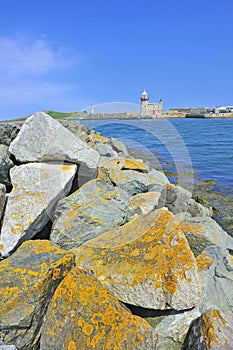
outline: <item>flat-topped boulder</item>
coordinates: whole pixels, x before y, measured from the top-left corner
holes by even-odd
[[[147,164],[146,164],[141,160],[140,159],[128,158],[117,157],[117,158],[107,160],[101,164],[101,167],[104,169],[109,170],[113,169],[124,170],[134,170],[138,171],[145,172],[147,173],[149,170],[149,168]]]
[[[183,212],[187,212],[189,207],[189,203],[191,199],[192,195],[192,193],[178,185],[176,186],[177,185],[168,184],[166,187],[167,190],[166,195],[166,202],[165,206],[172,212],[175,214],[181,213]]]
[[[143,319],[133,315],[122,306],[117,299],[113,296],[96,280],[91,273],[85,270],[77,268],[73,268],[61,283],[55,292],[48,309],[43,326],[40,344],[40,350],[57,349],[55,350],[71,349],[90,350],[94,349],[103,350],[133,350],[137,349],[144,350],[152,350],[156,349],[156,334],[152,327]]]
[[[212,308],[217,309],[228,312],[229,311],[233,312],[233,293],[229,292],[233,290],[233,261],[232,250],[228,250],[217,246],[209,246],[196,258],[199,271],[200,277],[202,281],[203,288],[202,299],[199,305],[200,313],[204,313]]]
[[[157,192],[148,192],[144,193],[140,193],[133,196],[131,198],[129,205],[129,210],[134,210],[136,213],[145,215],[157,208],[158,208],[159,203],[159,199],[161,195],[161,193]]]
[[[149,191],[158,192],[162,192],[164,188],[169,182],[167,178],[164,173],[156,170],[155,169],[149,170],[149,166],[141,160],[134,159],[128,158],[124,158],[118,157],[100,163],[98,170],[98,177],[123,189],[131,195],[131,196],[136,194],[145,192]]]
[[[24,242],[14,254],[8,258],[0,262],[0,272],[1,276],[0,283],[0,327],[1,341],[5,344],[13,344],[17,346],[18,350],[27,350],[38,349],[38,344],[40,336],[40,330],[48,304],[56,288],[65,276],[74,265],[75,259],[74,255],[65,251],[45,240],[36,240]]]
[[[85,184],[77,191],[62,200],[57,207],[55,214],[56,218],[52,227],[50,239],[64,249],[69,249],[77,247],[87,241],[97,236],[103,232],[121,226],[127,221],[129,216],[128,209],[128,205],[131,197],[123,190],[105,182],[100,179],[96,179],[90,181]],[[136,210],[131,209],[132,216]]]
[[[21,163],[34,162],[40,162],[50,160],[68,161],[71,162],[84,165],[89,169],[95,170],[97,167],[99,159],[99,153],[93,149],[63,126],[57,121],[44,112],[37,112],[26,120],[18,135],[10,145],[9,152],[14,155],[17,161]]]
[[[0,242],[0,256],[5,257],[24,241],[30,239],[43,229],[51,217],[54,207],[59,200],[68,194],[71,188],[73,179],[75,175],[77,167],[75,164],[66,165],[50,163],[32,163],[14,167],[11,170],[11,178],[13,186],[13,190],[9,195],[5,211]]]
[[[171,309],[181,310],[190,308],[197,305],[200,301],[202,289],[195,258],[182,231],[176,222],[175,218],[172,213],[165,209],[160,209],[154,211],[146,216],[135,216],[126,224],[116,229],[103,233],[97,237],[87,242],[78,248],[73,250],[76,255],[76,262],[78,266],[90,268],[101,283],[108,288],[111,293],[121,301],[126,303],[151,309]]]
[[[193,252],[195,256],[199,255],[206,247],[214,245],[219,246],[233,250],[233,238],[218,225],[216,221],[209,217],[186,217],[181,224],[183,230]]]

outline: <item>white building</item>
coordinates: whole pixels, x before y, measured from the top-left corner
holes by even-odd
[[[148,93],[144,90],[142,93],[140,98],[141,102],[141,116],[146,117],[152,117],[156,118],[159,117],[162,111],[162,99],[157,103],[149,103],[149,98]]]

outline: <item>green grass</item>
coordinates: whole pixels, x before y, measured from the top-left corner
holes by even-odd
[[[57,119],[63,119],[72,117],[72,113],[70,112],[66,113],[64,112],[60,112],[49,110],[45,111],[45,113],[46,113],[52,117],[52,118]]]
[[[60,112],[49,110],[47,110],[43,111],[53,118],[57,120],[61,119],[72,118],[81,118],[80,113],[76,112]],[[12,122],[16,122],[25,121],[30,115],[27,116],[18,118],[17,118],[9,120],[5,120],[1,121],[1,123]]]

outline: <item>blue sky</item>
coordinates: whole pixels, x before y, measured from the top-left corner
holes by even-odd
[[[28,115],[40,110],[51,109],[59,111],[75,111],[84,109],[92,103],[97,104],[112,102],[124,102],[138,104],[141,91],[145,88],[149,92],[150,100],[155,102],[163,98],[165,108],[222,105],[233,105],[233,0],[176,0],[150,0],[146,1],[130,0],[32,0],[8,0],[1,3],[0,20],[0,120]]]

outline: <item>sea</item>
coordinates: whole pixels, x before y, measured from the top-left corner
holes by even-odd
[[[184,118],[174,119],[122,120],[86,120],[82,122],[99,132],[104,136],[117,138],[126,144],[127,147],[135,149],[141,156],[157,162],[157,167],[160,166],[162,170],[167,164],[171,163],[175,164],[178,169],[182,164],[182,169],[192,169],[197,172],[200,179],[208,179],[215,180],[217,184],[233,187],[233,119],[219,118],[220,119]]]
[[[190,191],[196,200],[205,200],[205,205],[209,205],[213,207],[213,217],[233,238],[233,135],[233,119],[219,118],[220,119],[185,118],[173,119],[123,120],[83,120],[84,123],[104,136],[116,138],[122,141],[127,147],[131,155],[135,158],[139,158],[151,164],[152,167],[165,172],[171,183],[177,184]]]

